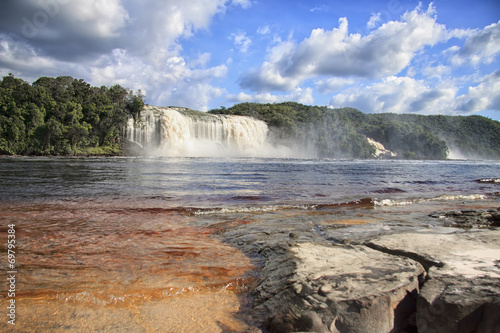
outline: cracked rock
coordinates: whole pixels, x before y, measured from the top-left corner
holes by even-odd
[[[370,241],[369,245],[390,253],[398,253],[412,257],[426,258],[428,263],[435,262],[441,264],[428,267],[428,279],[423,286],[417,302],[417,309],[414,322],[420,332],[500,332],[500,230],[486,230],[480,231],[462,232],[451,234],[407,233],[381,236]]]
[[[307,331],[312,332],[386,332],[403,330],[409,325],[408,318],[415,310],[416,297],[419,291],[419,282],[425,275],[425,269],[417,262],[411,259],[386,254],[361,245],[357,246],[326,245],[314,243],[295,244],[289,251],[273,251],[274,258],[263,269],[261,282],[255,289],[255,308],[266,321],[266,328],[273,332]],[[278,258],[275,253],[282,253]]]

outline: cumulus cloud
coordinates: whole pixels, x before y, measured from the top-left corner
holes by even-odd
[[[251,0],[232,0],[232,4],[234,5],[238,5],[242,7],[243,8],[247,8],[251,7],[252,3]]]
[[[69,72],[80,77],[88,78],[88,68],[78,63],[55,59],[47,55],[39,54],[38,50],[28,43],[10,37],[4,34],[0,34],[0,75],[4,75],[11,73],[22,77],[27,80],[34,80],[41,76],[57,76]]]
[[[25,1],[7,1],[0,14],[0,32],[28,43],[45,55],[58,59],[72,61],[80,61],[88,58],[92,59],[118,48],[125,49],[132,53],[144,56],[154,54],[164,53],[164,59],[180,51],[178,39],[191,37],[195,31],[208,28],[215,14],[223,11],[228,0],[196,0],[186,1],[168,0],[164,1],[148,0],[139,1],[125,0],[90,0],[86,2],[62,0],[27,0]]]
[[[127,24],[129,19],[128,13],[123,6],[121,0],[91,0],[84,2],[61,0],[49,0],[43,1],[28,0],[24,1],[7,1],[2,4],[2,10],[0,14],[0,32],[15,39],[29,44],[44,55],[66,61],[79,60],[109,51],[120,44],[120,35]]]
[[[451,60],[454,65],[461,65],[467,63],[474,65],[485,63],[487,64],[492,63],[500,52],[500,21],[490,25],[481,30],[476,30],[472,32],[468,32],[468,36],[462,48],[455,46],[448,49],[448,53],[452,54]]]
[[[437,86],[428,86],[425,81],[407,77],[401,77],[391,76],[367,86],[350,88],[333,96],[330,102],[331,106],[335,107],[352,106],[364,111],[379,113],[383,112],[402,113],[441,114],[470,114],[485,110],[493,110],[500,111],[500,70],[481,78],[478,84],[469,86],[466,93],[458,95],[459,87],[451,82],[445,82]]]
[[[138,54],[146,61],[161,65],[162,61],[180,53],[182,49],[179,39],[192,37],[196,31],[208,29],[213,18],[216,14],[224,12],[227,0],[192,0],[188,1],[170,0],[162,1],[152,0],[134,1],[128,0],[127,5],[130,15],[130,23],[121,37],[123,44],[118,48],[125,48],[134,54]]]
[[[189,39],[196,31],[208,29],[214,16],[225,11],[227,5],[248,8],[252,3],[248,0],[192,0],[188,1],[168,0],[163,1],[151,0],[136,1],[130,0],[91,0],[83,2],[64,0],[28,0],[24,1],[6,1],[0,13],[0,74],[11,72],[20,77],[33,80],[42,75],[54,76],[71,75],[85,80],[96,85],[120,84],[133,90],[141,89],[146,92],[148,101],[155,104],[166,103],[170,105],[177,103],[206,110],[208,99],[224,94],[225,90],[212,85],[212,80],[226,76],[227,64],[209,66],[210,54],[204,53],[197,59],[186,61],[182,54],[181,39]],[[236,36],[243,49],[248,48],[249,40]],[[195,94],[188,98],[189,93]]]
[[[331,78],[323,79],[315,81],[315,84],[317,88],[321,93],[325,93],[335,91],[341,89],[341,88],[352,84],[356,82],[354,78],[332,77]]]
[[[160,105],[181,105],[205,110],[212,99],[226,97],[233,102],[277,102],[289,100],[310,104],[314,103],[313,94],[317,91],[323,94],[337,92],[331,99],[331,105],[351,105],[370,112],[440,112],[471,113],[483,108],[498,110],[498,73],[483,74],[498,58],[500,51],[500,21],[480,29],[463,29],[447,30],[445,26],[437,23],[434,7],[420,8],[405,13],[398,19],[383,24],[382,14],[372,14],[364,35],[349,32],[349,20],[341,17],[334,29],[314,29],[304,40],[293,40],[292,33],[286,38],[274,33],[275,28],[260,22],[254,41],[244,32],[236,32],[221,41],[221,47],[234,48],[243,53],[260,47],[266,54],[266,59],[252,59],[245,54],[245,62],[259,65],[243,73],[238,80],[240,87],[251,90],[230,96],[221,86],[230,69],[237,71],[247,63],[241,62],[236,52],[229,59],[200,50],[198,54],[192,51],[198,33],[206,31],[209,36],[213,19],[221,19],[227,10],[239,11],[252,6],[252,0],[90,0],[86,1],[54,0],[3,1],[0,13],[0,76],[10,72],[29,81],[44,76],[69,75],[83,79],[94,85],[111,85],[117,83],[135,90],[140,89],[147,94],[147,102]],[[440,42],[449,42],[440,55],[426,51]],[[314,12],[327,7],[317,7]]]
[[[444,75],[445,76],[451,73],[451,69],[449,66],[441,65],[437,65],[435,66],[429,65],[422,70],[422,74],[431,79],[434,78],[438,79],[442,79]]]
[[[199,82],[193,84],[181,84],[172,91],[163,93],[158,99],[160,101],[160,105],[184,106],[188,106],[191,108],[202,111],[208,111],[208,105],[211,99],[220,97],[227,93],[225,89],[219,87],[215,87],[207,83]]]
[[[61,14],[61,18],[67,19],[71,22],[81,24],[79,31],[90,36],[99,38],[116,37],[119,35],[118,31],[125,26],[129,18],[128,13],[123,6],[120,0],[92,0],[83,2],[76,1],[69,2],[65,5],[60,6]],[[44,9],[47,11],[49,2],[38,1],[38,4],[46,4]],[[54,4],[54,10],[57,8]]]
[[[367,23],[367,27],[370,29],[374,29],[378,24],[381,20],[381,13],[375,13],[377,14],[372,14],[368,22]]]
[[[253,90],[260,91],[278,90],[287,91],[293,90],[299,84],[300,79],[292,77],[286,77],[281,74],[277,65],[280,60],[288,58],[295,51],[295,44],[289,40],[285,42],[280,42],[277,46],[273,47],[268,55],[269,61],[264,62],[260,69],[253,69],[246,73],[240,80],[240,85],[245,88],[249,88]]]
[[[288,101],[296,101],[303,104],[314,104],[313,91],[311,88],[307,88],[303,89],[299,87],[295,89],[289,94],[283,94],[279,95],[268,93],[248,94],[241,92],[236,95],[228,95],[227,98],[231,101],[235,103],[249,102],[266,103],[276,103]]]
[[[235,33],[231,34],[229,38],[234,41],[234,45],[238,48],[240,52],[245,53],[247,52],[252,42],[250,38],[246,36],[246,32],[237,32],[239,33]]]
[[[266,26],[262,26],[257,29],[257,33],[262,35],[266,35],[270,33],[271,31],[270,27],[268,26],[270,25],[264,25]]]
[[[343,92],[335,95],[330,101],[330,105],[336,107],[353,106],[367,112],[418,113],[427,114],[436,113],[448,113],[456,93],[456,87],[444,85],[440,87],[428,87],[423,80],[418,80],[408,77],[389,76],[377,82],[367,86],[350,88]]]
[[[210,99],[221,96],[226,90],[218,87],[211,86],[210,82],[215,78],[222,78],[228,73],[226,64],[210,67],[205,67],[208,54],[203,54],[189,64],[181,56],[173,56],[165,60],[162,67],[145,64],[140,57],[129,55],[126,50],[116,49],[110,54],[100,57],[92,68],[92,82],[101,85],[121,84],[135,90],[141,89],[149,99],[160,105],[178,105],[187,106],[201,110],[207,110],[207,104]],[[200,66],[192,68],[194,64]]]
[[[469,87],[467,93],[457,97],[454,108],[455,108],[457,112],[470,113],[486,110],[491,110],[500,111],[500,69],[491,74],[484,76],[478,85]]]
[[[431,4],[426,12],[422,11],[418,8],[402,15],[401,20],[388,22],[364,36],[348,32],[348,18],[340,18],[338,27],[331,30],[314,29],[309,37],[298,43],[287,41],[278,44],[270,52],[267,59],[260,68],[252,69],[241,78],[240,83],[243,88],[259,91],[271,89],[285,91],[291,90],[305,80],[321,75],[343,77],[353,77],[375,79],[397,74],[409,65],[416,53],[427,46],[431,46],[447,39],[446,28],[436,22],[434,9]]]

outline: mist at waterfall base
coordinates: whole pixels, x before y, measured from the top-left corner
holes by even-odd
[[[229,115],[214,115],[182,108],[174,108],[147,106],[141,113],[140,120],[129,119],[124,130],[125,139],[130,143],[128,150],[137,155],[173,157],[177,156],[186,157],[265,157],[288,158],[316,158],[316,153],[312,145],[290,141],[284,145],[271,142],[268,135],[269,129],[265,122],[247,116]]]

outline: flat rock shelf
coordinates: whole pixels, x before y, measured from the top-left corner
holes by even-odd
[[[335,228],[321,232],[312,222],[293,225],[280,229],[265,221],[227,229],[221,233],[229,242],[250,254],[263,260],[259,281],[252,292],[253,300],[249,310],[250,318],[259,318],[260,323],[254,324],[269,332],[432,332],[500,332],[500,230],[493,227],[482,229],[464,229],[451,227],[442,219],[435,219],[434,214],[429,214],[427,220],[442,223],[431,227],[411,227],[397,226],[390,229],[380,226],[378,232],[370,231],[354,240],[346,240],[343,233],[339,231],[336,238]]]

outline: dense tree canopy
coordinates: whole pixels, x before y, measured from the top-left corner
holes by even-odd
[[[368,137],[379,142],[402,158],[445,159],[450,150],[459,150],[464,157],[500,159],[500,123],[481,116],[427,116],[407,114],[368,114],[352,108],[331,109],[326,107],[308,106],[293,102],[275,104],[242,103],[229,108],[210,110],[214,114],[227,114],[251,116],[266,122],[270,128],[269,136],[273,142],[286,145],[300,143],[304,149],[313,148],[320,157],[345,158],[374,158],[375,149],[368,141]],[[137,93],[117,85],[106,87],[93,87],[84,81],[67,76],[54,78],[42,77],[30,84],[10,74],[0,81],[0,154],[37,155],[113,155],[121,153],[120,139],[123,127],[130,117],[139,122],[144,103],[140,89]]]
[[[405,114],[367,114],[352,108],[331,109],[326,107],[308,106],[292,102],[275,104],[242,103],[229,108],[214,109],[209,112],[216,114],[229,114],[253,116],[266,122],[271,128],[271,135],[276,142],[285,143],[288,139],[311,144],[321,157],[373,158],[374,149],[368,142],[367,137],[379,142],[388,149],[397,153],[400,158],[445,159],[450,149],[458,149],[464,157],[500,159],[500,123],[481,116],[429,116]]]
[[[67,76],[63,76],[55,78],[43,77],[30,84],[9,74],[0,81],[0,154],[45,155],[92,154],[116,154],[120,152],[119,141],[122,127],[130,116],[137,117],[144,105],[143,97],[139,90],[138,95],[118,85],[110,87],[93,87],[84,81]]]

